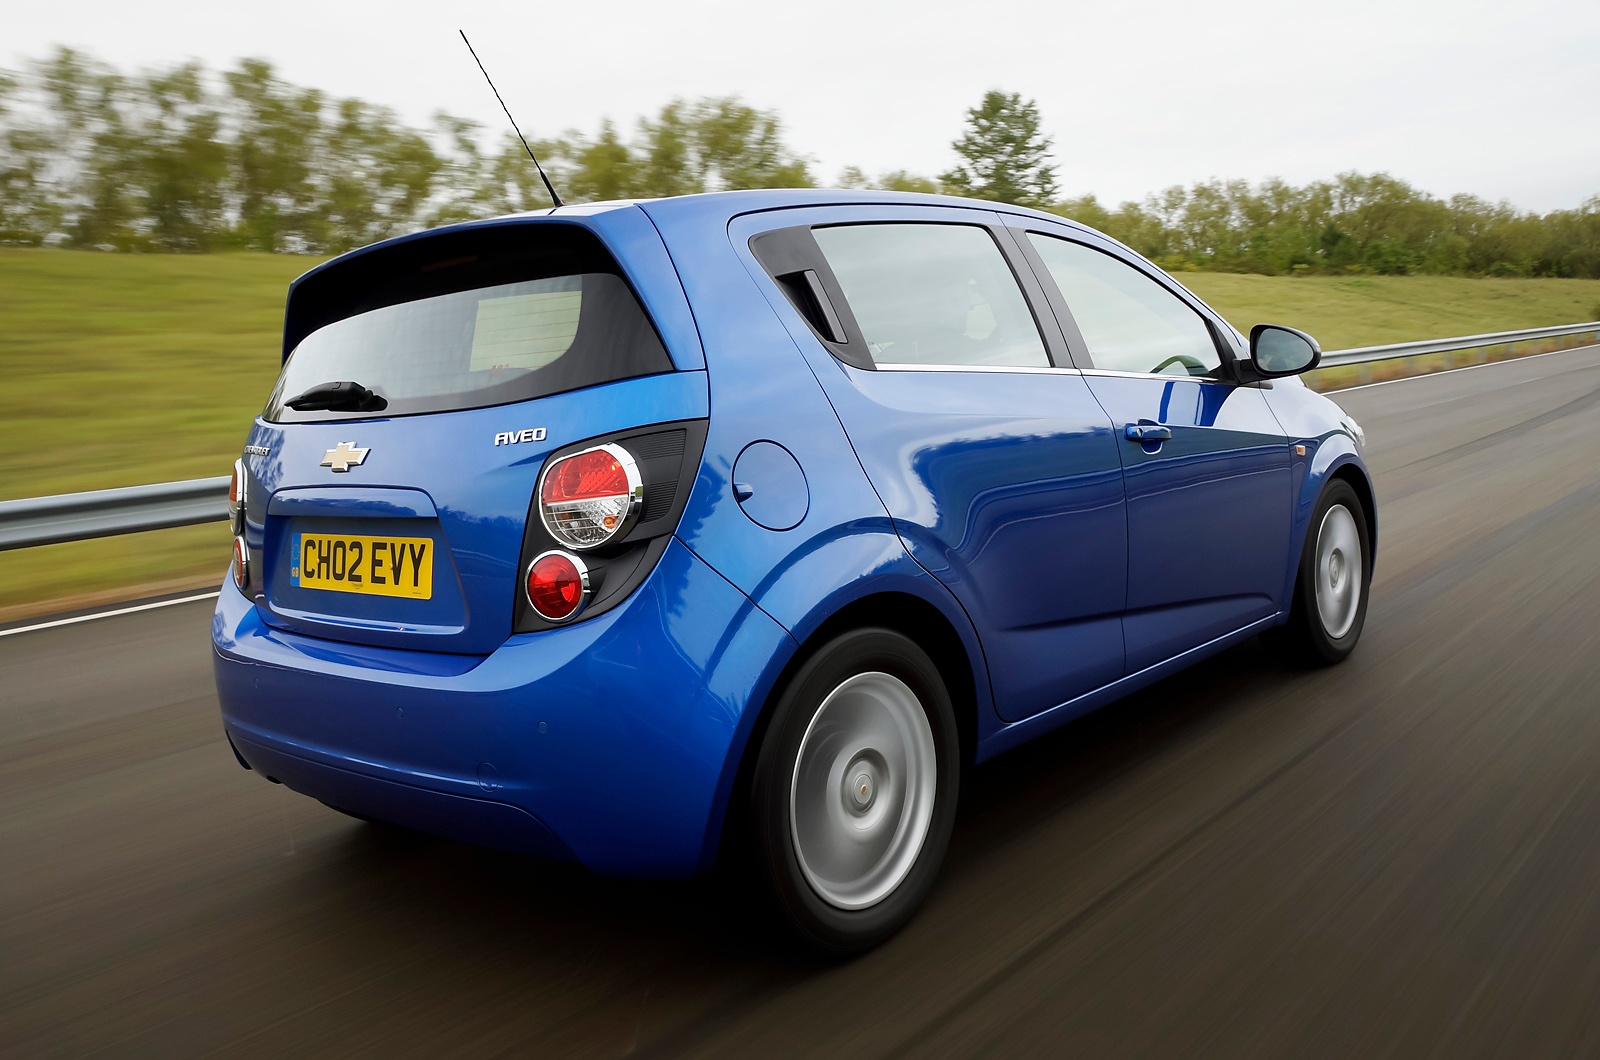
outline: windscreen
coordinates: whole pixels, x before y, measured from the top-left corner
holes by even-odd
[[[333,321],[311,331],[292,349],[263,414],[272,422],[307,422],[434,412],[504,404],[672,369],[670,358],[628,284],[615,273],[590,271],[519,279],[528,269],[473,268],[476,286],[378,306]],[[307,399],[321,386],[350,382],[373,396],[356,402]],[[412,281],[406,294],[422,293]],[[501,277],[515,282],[487,283]]]

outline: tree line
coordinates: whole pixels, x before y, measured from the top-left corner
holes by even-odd
[[[550,205],[517,137],[442,112],[419,129],[387,108],[286,83],[265,60],[248,59],[217,75],[194,62],[130,75],[69,48],[17,71],[0,71],[0,243],[144,251],[197,252],[233,249],[332,254],[409,230]],[[1600,277],[1600,194],[1571,209],[1538,214],[1464,194],[1442,200],[1387,174],[1346,173],[1299,187],[1277,179],[1204,181],[1111,206],[1090,195],[1064,199],[1036,103],[991,90],[966,116],[952,169],[933,178],[899,170],[871,177],[852,166],[837,177],[836,186],[960,194],[1046,209],[1104,231],[1170,270],[1203,269],[1281,274],[1350,273]],[[625,132],[607,119],[592,136],[574,130],[530,142],[567,201],[663,196],[722,189],[818,186],[815,163],[787,144],[780,116],[731,96],[673,100]]]
[[[509,132],[493,137],[473,121],[439,113],[426,128],[410,127],[388,108],[286,83],[264,60],[246,59],[217,78],[196,62],[130,76],[68,48],[19,72],[0,71],[0,242],[123,250],[191,252],[237,249],[317,254],[337,253],[406,231],[551,205],[520,141]],[[636,125],[629,143],[608,120],[592,139],[576,132],[531,142],[566,201],[676,195],[712,189],[815,186],[809,163],[784,145],[780,118],[730,97],[672,101]]]

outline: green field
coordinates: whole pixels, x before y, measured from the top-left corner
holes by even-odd
[[[192,256],[98,254],[94,252],[0,248],[0,499],[226,474],[277,372],[283,299],[288,282],[319,259],[255,254]],[[1187,272],[1178,277],[1239,327],[1266,320],[1307,329],[1328,349],[1591,320],[1600,315],[1600,281],[1391,277],[1270,277]],[[0,607],[124,585],[144,585],[220,572],[226,561],[226,533],[214,525],[0,554]]]
[[[1429,276],[1281,277],[1216,273],[1181,273],[1175,277],[1247,334],[1251,325],[1263,322],[1286,324],[1310,333],[1328,350],[1600,320],[1600,280],[1550,279],[1477,279]]]
[[[259,254],[217,255],[125,255],[56,250],[0,249],[0,458],[0,499],[226,474],[277,373],[284,296],[289,282],[320,259]]]

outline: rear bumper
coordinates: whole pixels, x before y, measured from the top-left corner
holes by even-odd
[[[257,770],[305,794],[342,808],[458,839],[551,857],[576,859],[596,871],[616,875],[683,877],[710,868],[732,779],[754,715],[795,646],[788,633],[675,539],[655,570],[626,603],[591,621],[556,630],[513,636],[489,656],[462,656],[379,648],[318,639],[271,628],[231,583],[225,586],[213,622],[216,678],[225,726],[241,755]]]
[[[576,860],[564,843],[537,817],[511,804],[444,793],[408,783],[399,783],[305,758],[283,750],[284,742],[258,743],[235,731],[232,735],[237,749],[256,771],[297,791],[344,810],[385,820],[402,822],[411,827],[465,841],[560,860]]]

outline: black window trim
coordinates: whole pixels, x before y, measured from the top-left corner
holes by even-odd
[[[878,368],[867,350],[860,328],[833,272],[811,233],[816,225],[802,224],[770,229],[752,235],[748,242],[751,253],[780,290],[791,307],[821,343],[841,362],[861,370],[874,371]],[[817,307],[824,317],[821,322],[807,312],[805,288],[789,279],[811,272],[831,305]],[[829,310],[843,328],[844,340],[840,341],[823,332]]]
[[[1032,303],[1036,320],[1040,325],[1040,332],[1048,336],[1046,340],[1052,362],[1056,367],[1082,369],[1090,364],[1085,344],[1075,322],[1051,279],[1025,235],[1008,224],[1001,224],[1006,236],[997,240],[1010,261],[1014,274],[1027,276],[1029,282],[1023,284],[1024,294]],[[1054,328],[1044,328],[1042,319],[1047,311]],[[1040,312],[1039,306],[1045,307],[1045,312]]]
[[[1053,372],[1078,368],[1053,306],[1048,307],[1048,290],[1039,281],[1034,267],[1018,244],[1024,244],[1004,221],[935,219],[904,216],[817,222],[765,230],[749,237],[749,249],[817,339],[841,362],[866,371],[954,371]],[[987,231],[1018,286],[1050,363],[1044,366],[933,365],[909,367],[874,361],[867,349],[867,343],[840,284],[812,234],[814,229],[909,224],[972,227]],[[806,272],[813,274],[832,306],[820,303],[821,322],[802,305],[807,295],[794,278]],[[836,341],[824,332],[830,308],[844,329],[845,342]]]

